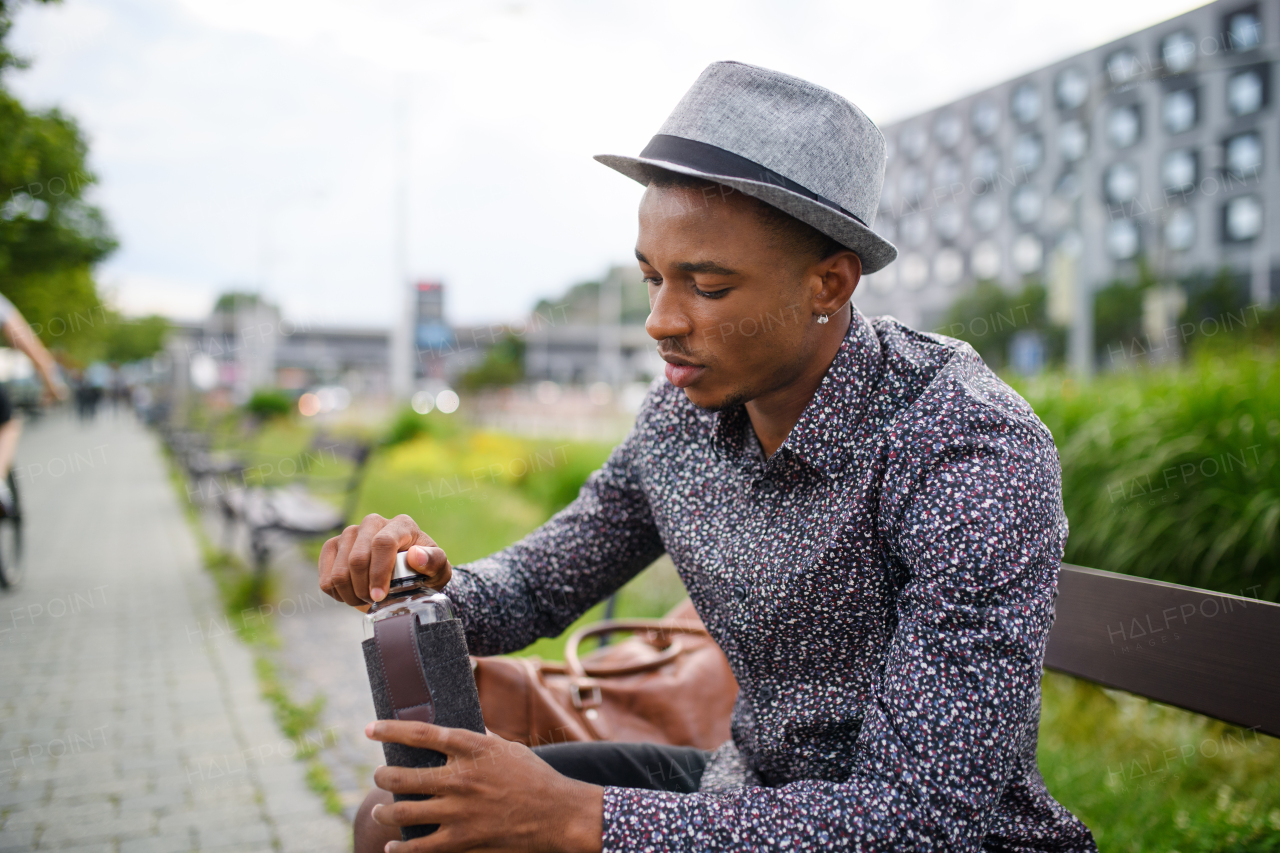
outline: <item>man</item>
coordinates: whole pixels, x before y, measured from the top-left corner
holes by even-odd
[[[1066,529],[1053,439],[1028,406],[959,341],[911,331],[889,317],[867,321],[849,301],[861,277],[893,261],[897,250],[870,230],[884,174],[885,140],[853,104],[803,80],[732,62],[707,68],[641,156],[597,158],[647,186],[640,208],[636,255],[648,283],[652,310],[646,325],[667,365],[665,382],[654,383],[633,430],[570,506],[520,542],[484,560],[457,568],[412,519],[372,516],[325,544],[320,582],[327,593],[356,607],[384,597],[397,550],[456,601],[473,654],[503,653],[555,634],[665,551],[680,572],[700,615],[730,661],[741,688],[729,741],[713,754],[617,744],[563,745],[530,750],[488,736],[393,720],[370,725],[370,737],[437,749],[451,756],[447,767],[426,771],[380,768],[374,778],[385,792],[433,794],[433,799],[392,804],[390,794],[375,791],[357,823],[357,848],[377,849],[403,825],[439,823],[439,833],[404,845],[406,850],[499,849],[657,851],[784,850],[1096,851],[1090,831],[1048,795],[1036,765],[1040,675]],[[654,772],[674,763],[683,773]]]

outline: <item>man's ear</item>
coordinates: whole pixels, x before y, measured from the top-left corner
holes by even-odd
[[[821,280],[820,288],[814,297],[813,306],[814,313],[834,315],[850,301],[862,275],[862,265],[860,257],[850,250],[842,250],[818,263],[812,272]]]

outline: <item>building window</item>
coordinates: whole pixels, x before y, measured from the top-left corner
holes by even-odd
[[[962,185],[963,177],[960,164],[955,158],[949,156],[938,159],[933,171],[934,187],[949,188],[958,185]]]
[[[1021,224],[1026,225],[1034,224],[1040,217],[1043,207],[1043,200],[1041,194],[1034,186],[1024,185],[1016,190],[1011,197],[1011,211],[1015,220]]]
[[[919,254],[911,253],[901,258],[898,264],[901,283],[909,290],[917,290],[924,285],[928,278],[929,272],[929,265],[925,258]]]
[[[1104,192],[1110,204],[1124,204],[1132,201],[1137,198],[1140,188],[1140,182],[1138,170],[1132,164],[1125,162],[1120,162],[1109,167],[1104,174]]]
[[[970,258],[971,268],[974,276],[979,279],[992,279],[999,275],[1001,267],[1001,255],[997,245],[991,241],[987,240],[974,245]]]
[[[1001,216],[1001,208],[998,198],[993,195],[985,195],[975,199],[971,206],[971,218],[974,228],[981,233],[989,233],[995,229],[999,223]]]
[[[1227,83],[1227,102],[1232,115],[1239,117],[1257,112],[1266,104],[1266,82],[1265,67],[1256,67],[1243,70],[1231,75]]]
[[[953,248],[946,248],[937,253],[934,260],[934,277],[937,282],[945,286],[949,286],[958,282],[963,275],[964,269],[964,262],[963,257],[959,251]]]
[[[952,241],[958,237],[963,227],[963,214],[958,204],[948,203],[940,207],[934,218],[935,230],[942,239]]]
[[[1018,136],[1014,143],[1012,151],[1013,164],[1016,169],[1028,173],[1037,170],[1043,161],[1043,144],[1039,135],[1035,133],[1025,133]]]
[[[1043,261],[1043,245],[1040,239],[1032,234],[1021,234],[1014,242],[1012,249],[1013,260],[1015,268],[1022,274],[1029,274],[1037,272],[1041,268]]]
[[[984,99],[977,102],[973,107],[971,115],[971,126],[974,134],[981,138],[988,138],[998,129],[1000,122],[1000,110],[996,103],[988,99]]]
[[[911,127],[904,130],[900,137],[900,144],[903,154],[911,161],[918,160],[924,153],[927,147],[928,139],[923,129],[919,127]]]
[[[939,114],[934,125],[934,138],[941,147],[945,149],[953,148],[960,140],[963,133],[963,127],[960,119],[955,113],[948,110]]]
[[[1140,116],[1138,104],[1115,107],[1109,112],[1106,119],[1106,131],[1108,138],[1114,147],[1121,149],[1127,148],[1135,144],[1139,140],[1141,132]]]
[[[899,179],[899,192],[905,205],[912,205],[917,203],[926,195],[928,188],[928,184],[924,174],[919,168],[912,167],[903,171]]]
[[[1111,83],[1116,86],[1125,84],[1137,77],[1141,69],[1137,55],[1131,49],[1123,48],[1112,53],[1108,57],[1105,64],[1106,71]]]
[[[1198,175],[1198,159],[1194,151],[1186,148],[1167,152],[1162,159],[1161,168],[1161,179],[1166,190],[1177,192],[1187,192],[1194,189]]]
[[[992,181],[996,177],[999,167],[999,156],[997,152],[992,146],[985,145],[976,149],[971,158],[971,172],[974,177],[986,181]]]
[[[1170,214],[1164,226],[1164,240],[1167,247],[1175,251],[1186,251],[1193,247],[1196,234],[1196,224],[1194,210],[1185,207],[1176,209]]]
[[[1017,121],[1024,124],[1032,122],[1039,118],[1041,110],[1041,99],[1039,90],[1032,82],[1024,82],[1015,88],[1011,98],[1011,113]]]
[[[1131,259],[1137,255],[1140,242],[1140,234],[1136,223],[1129,219],[1121,219],[1110,222],[1107,226],[1105,234],[1105,241],[1108,252],[1115,260],[1126,260]]]
[[[1055,95],[1059,107],[1064,110],[1072,110],[1082,105],[1088,96],[1089,88],[1088,78],[1080,68],[1073,66],[1062,70],[1057,76],[1055,83]]]
[[[1076,120],[1072,120],[1060,125],[1058,136],[1058,146],[1061,157],[1068,162],[1074,162],[1080,160],[1087,153],[1088,137],[1082,123]]]
[[[1163,97],[1161,111],[1163,124],[1167,133],[1175,135],[1185,132],[1193,128],[1197,124],[1198,115],[1196,91],[1192,89],[1182,89],[1168,92]]]
[[[1227,49],[1236,52],[1248,51],[1258,47],[1262,39],[1262,29],[1258,11],[1256,6],[1232,13],[1226,17],[1224,30]]]
[[[1223,206],[1223,234],[1225,242],[1245,242],[1253,240],[1262,232],[1262,206],[1257,196],[1247,195],[1231,199]]]
[[[1081,187],[1079,178],[1074,172],[1068,171],[1060,177],[1053,191],[1055,196],[1065,201],[1073,201],[1080,197],[1081,193]]]
[[[1179,30],[1165,37],[1161,42],[1161,55],[1163,64],[1167,72],[1174,74],[1179,74],[1190,70],[1194,65],[1197,47],[1194,36],[1188,30]]]
[[[911,248],[917,247],[924,243],[928,235],[929,220],[923,213],[915,213],[903,217],[899,223],[899,234],[900,240],[904,246]]]
[[[1263,153],[1261,137],[1257,131],[1249,131],[1228,138],[1224,144],[1225,154],[1225,170],[1230,177],[1241,179],[1256,178],[1260,173],[1263,163]]]

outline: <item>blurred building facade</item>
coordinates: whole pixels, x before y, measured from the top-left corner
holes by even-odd
[[[383,396],[389,391],[389,332],[384,329],[325,327],[289,321],[272,304],[253,298],[222,301],[203,322],[173,322],[166,346],[167,359],[173,368],[170,381],[179,395],[193,391],[226,393],[231,402],[244,403],[259,387],[301,390],[322,385],[341,385],[356,396]]]
[[[1109,280],[1133,276],[1139,258],[1146,258],[1159,275],[1170,279],[1229,266],[1247,281],[1252,302],[1272,305],[1280,294],[1280,156],[1274,71],[1280,37],[1280,0],[1251,3],[1223,0],[886,127],[889,161],[875,229],[900,247],[899,260],[860,286],[855,300],[866,314],[892,313],[916,328],[933,329],[955,299],[978,280],[995,280],[1012,291],[1034,278],[1048,285],[1051,318],[1065,326],[1086,313],[1090,293]]]
[[[613,266],[600,282],[592,282],[572,288],[561,301],[540,303],[524,329],[512,328],[525,342],[525,373],[529,380],[547,380],[565,384],[584,384],[603,382],[615,387],[648,380],[662,373],[663,363],[657,354],[654,340],[648,336],[644,326],[649,310],[647,289],[637,265]]]

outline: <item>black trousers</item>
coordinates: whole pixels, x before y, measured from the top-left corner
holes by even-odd
[[[652,789],[681,793],[694,793],[697,789],[711,753],[691,747],[677,747],[645,743],[571,742],[534,747],[536,754],[563,775],[581,781],[603,786]]]

